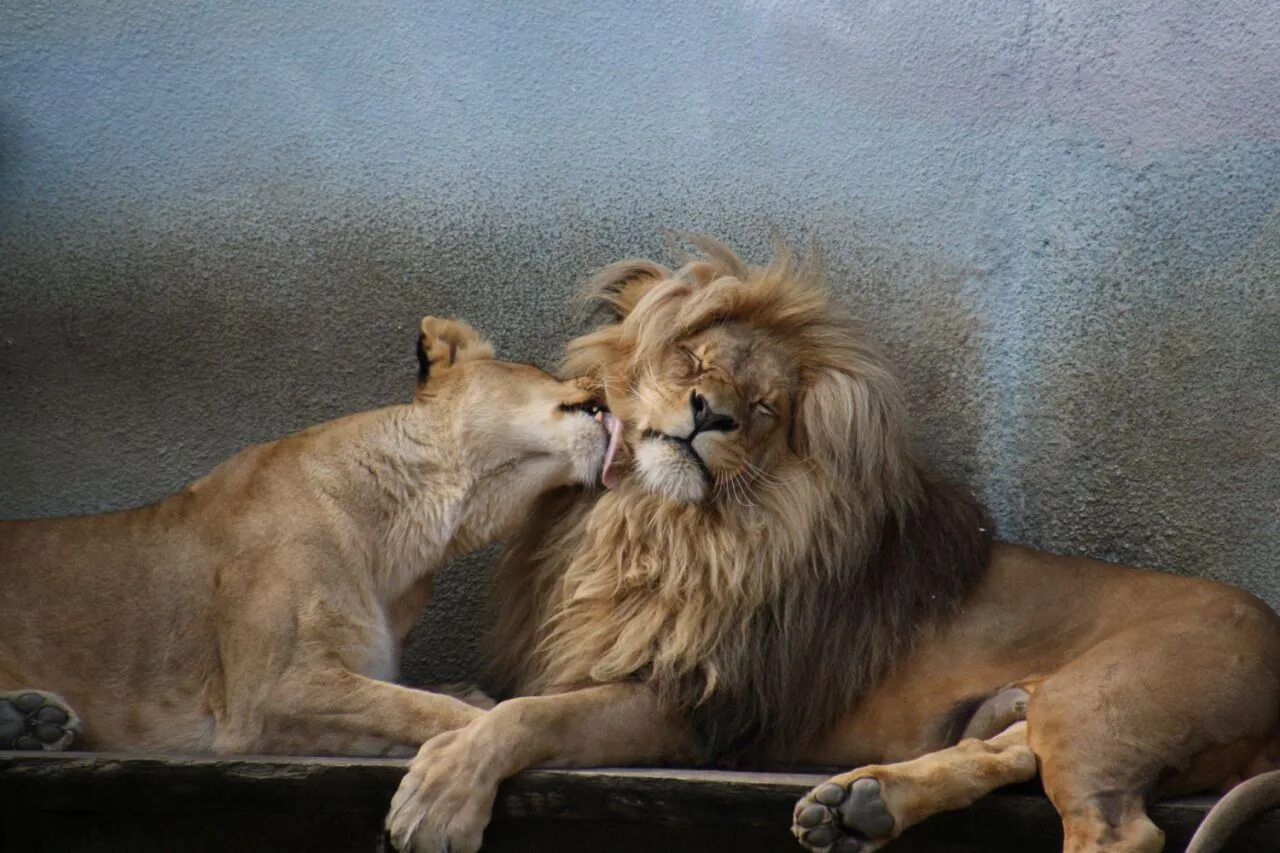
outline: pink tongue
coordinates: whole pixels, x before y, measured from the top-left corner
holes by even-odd
[[[619,483],[618,475],[612,468],[619,445],[623,429],[623,423],[610,413],[604,412],[602,421],[609,433],[609,441],[604,460],[601,477],[603,485],[609,489],[616,489]]]

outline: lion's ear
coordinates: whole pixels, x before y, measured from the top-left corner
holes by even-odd
[[[598,271],[589,279],[584,288],[584,296],[590,304],[607,309],[617,321],[625,319],[648,291],[656,284],[673,276],[672,271],[657,263],[642,259],[628,259],[611,264]]]
[[[462,361],[493,358],[493,349],[490,343],[464,321],[426,316],[421,321],[417,352],[419,364],[418,382],[420,387]]]

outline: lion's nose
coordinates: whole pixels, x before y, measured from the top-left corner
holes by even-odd
[[[705,397],[695,390],[691,394],[691,404],[694,426],[693,434],[706,431],[731,431],[737,428],[737,423],[731,416],[715,412],[711,407]]]

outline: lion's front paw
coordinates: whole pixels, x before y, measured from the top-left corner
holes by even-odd
[[[495,800],[497,783],[490,780],[467,735],[469,728],[443,733],[425,743],[414,758],[393,799],[385,823],[393,847],[405,853],[475,853],[479,848]]]
[[[817,787],[798,802],[794,812],[793,833],[802,845],[814,851],[831,851],[835,853],[869,853],[890,841],[895,822],[882,798],[880,781],[870,776],[863,776],[847,782],[835,779]]]

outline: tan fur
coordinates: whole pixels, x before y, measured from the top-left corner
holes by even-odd
[[[916,821],[1040,770],[1047,792],[1063,816],[1068,851],[1157,851],[1163,841],[1143,813],[1147,798],[1203,789],[1270,766],[1280,743],[1280,618],[1254,597],[1224,585],[991,543],[974,496],[937,480],[911,450],[898,389],[883,359],[824,292],[817,273],[783,257],[768,268],[748,268],[717,244],[703,242],[703,253],[675,271],[647,261],[626,261],[605,269],[591,287],[616,317],[568,346],[567,368],[598,381],[625,422],[632,466],[620,489],[598,497],[567,489],[551,496],[505,552],[498,577],[504,609],[495,642],[497,686],[504,692],[544,694],[500,704],[486,717],[422,746],[387,824],[401,848],[468,853],[478,846],[496,781],[539,761],[565,764],[688,760],[873,765],[830,782],[839,793],[861,780],[884,793],[862,812],[825,805],[818,789],[797,808],[797,833],[811,849],[878,849]],[[708,484],[686,446],[651,434],[690,435],[692,393],[734,422],[734,429],[695,434],[692,444],[712,477]],[[604,748],[597,741],[620,707],[631,709],[627,737]],[[890,831],[876,838],[857,834],[866,815],[892,818]],[[465,783],[430,767],[468,767]],[[753,416],[760,400],[773,410],[766,420]]]
[[[598,479],[607,434],[589,413],[570,409],[592,399],[580,383],[559,381],[532,366],[494,361],[490,345],[463,323],[425,317],[419,346],[422,377],[413,403],[357,414],[244,450],[178,494],[142,509],[76,518],[0,522],[0,625],[0,689],[41,688],[60,692],[86,721],[84,745],[95,749],[376,754],[408,748],[477,717],[482,712],[456,699],[393,685],[400,646],[429,595],[432,572],[444,562],[503,537],[543,490]]]

